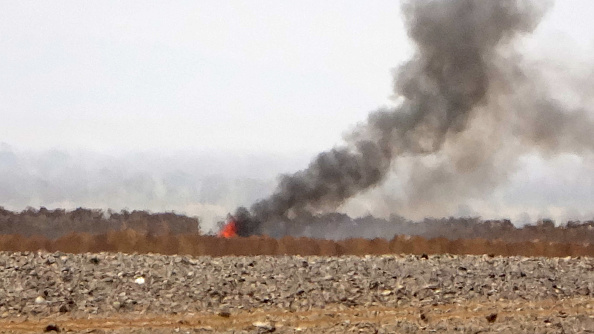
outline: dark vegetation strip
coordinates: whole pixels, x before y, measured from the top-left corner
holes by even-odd
[[[297,236],[325,236],[325,238],[344,239],[362,237],[368,239],[379,237],[390,239],[397,235],[421,236],[427,239],[446,238],[451,240],[466,239],[504,240],[508,242],[519,242],[537,240],[561,243],[594,244],[594,221],[578,222],[568,222],[561,226],[556,226],[551,220],[543,220],[534,225],[516,227],[508,220],[482,220],[478,218],[443,218],[439,219],[429,218],[415,222],[396,216],[386,219],[376,218],[371,216],[354,219],[344,214],[335,213],[320,215],[303,215],[278,227],[278,233],[272,237],[279,239],[286,235]],[[110,231],[120,231],[130,229],[147,235],[188,234],[201,234],[200,223],[198,219],[174,213],[153,213],[145,211],[131,211],[123,210],[118,212],[79,208],[69,211],[62,209],[49,210],[43,207],[39,209],[29,208],[19,212],[10,211],[0,207],[0,235],[21,235],[26,237],[41,236],[50,239],[57,239],[72,233],[86,233],[94,235],[106,234]]]

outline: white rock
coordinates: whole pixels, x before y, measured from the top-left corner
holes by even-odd
[[[259,328],[272,328],[271,324],[267,322],[264,322],[258,321],[253,323],[253,326]]]

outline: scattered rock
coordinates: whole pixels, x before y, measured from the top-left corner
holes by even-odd
[[[259,322],[254,322],[253,325],[258,331],[258,333],[271,333],[276,331],[276,327],[272,324],[268,322],[261,322],[257,321]]]
[[[46,326],[43,331],[46,332],[60,332],[60,328],[56,325],[54,324],[50,324]]]
[[[228,310],[223,310],[218,313],[219,316],[224,318],[228,318],[232,315],[231,314]]]
[[[235,319],[235,313],[269,310],[273,312],[305,312],[309,310],[326,308],[324,312],[330,314],[340,309],[409,308],[417,312],[409,322],[404,321],[392,329],[370,322],[363,326],[354,318],[347,324],[342,316],[330,317],[343,326],[329,331],[339,333],[363,330],[367,332],[418,332],[420,326],[440,332],[451,331],[453,327],[445,328],[439,316],[434,316],[431,308],[467,300],[488,301],[536,301],[594,297],[594,259],[590,257],[560,259],[543,258],[470,256],[443,255],[422,257],[413,255],[403,256],[333,257],[297,256],[221,257],[188,257],[151,254],[135,255],[102,253],[94,254],[49,254],[0,252],[0,285],[0,317],[7,319],[22,317],[50,318],[89,315],[105,315],[132,316],[136,314],[175,314],[206,313],[220,317]],[[480,315],[473,324],[459,322],[460,332],[473,332],[467,328],[486,328],[492,331],[505,330],[509,313],[513,317],[514,311],[489,308],[480,312],[498,310],[484,318]],[[564,309],[544,316],[533,322],[532,332],[541,332],[546,324],[554,328],[560,323],[569,328],[581,328],[582,324],[569,310]],[[277,327],[268,317],[259,323],[248,322],[252,332],[284,332],[290,325],[279,322]],[[299,328],[308,333],[315,332],[306,326]],[[581,306],[584,311],[593,305],[587,303]],[[55,259],[51,265],[46,264],[48,259]],[[296,323],[294,329],[304,324]]]
[[[428,317],[424,314],[426,313],[421,313],[420,315],[420,319],[425,322],[429,321],[428,320]]]
[[[498,313],[493,313],[491,314],[490,314],[485,317],[489,323],[494,323],[496,320],[498,315],[496,314]]]

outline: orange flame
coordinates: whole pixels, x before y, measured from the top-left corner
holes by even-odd
[[[228,238],[236,237],[237,235],[237,228],[236,223],[234,219],[230,219],[223,227],[217,236],[221,237]]]

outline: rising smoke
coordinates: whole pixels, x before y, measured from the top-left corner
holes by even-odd
[[[519,37],[534,30],[550,5],[549,1],[507,0],[492,1],[476,0],[410,0],[402,4],[408,35],[417,47],[414,56],[395,71],[394,92],[400,104],[394,108],[375,111],[346,138],[346,145],[319,154],[306,169],[291,175],[282,176],[273,195],[254,204],[249,212],[242,208],[237,211],[243,223],[241,235],[267,233],[278,225],[304,213],[316,213],[335,209],[352,197],[378,185],[385,179],[399,159],[413,159],[405,189],[408,203],[413,209],[431,203],[436,205],[449,199],[479,194],[506,180],[521,154],[535,150],[545,154],[568,152],[582,153],[591,151],[594,145],[591,135],[594,125],[585,108],[569,109],[560,102],[550,98],[546,85],[538,79],[538,71],[526,64],[514,47]]]

